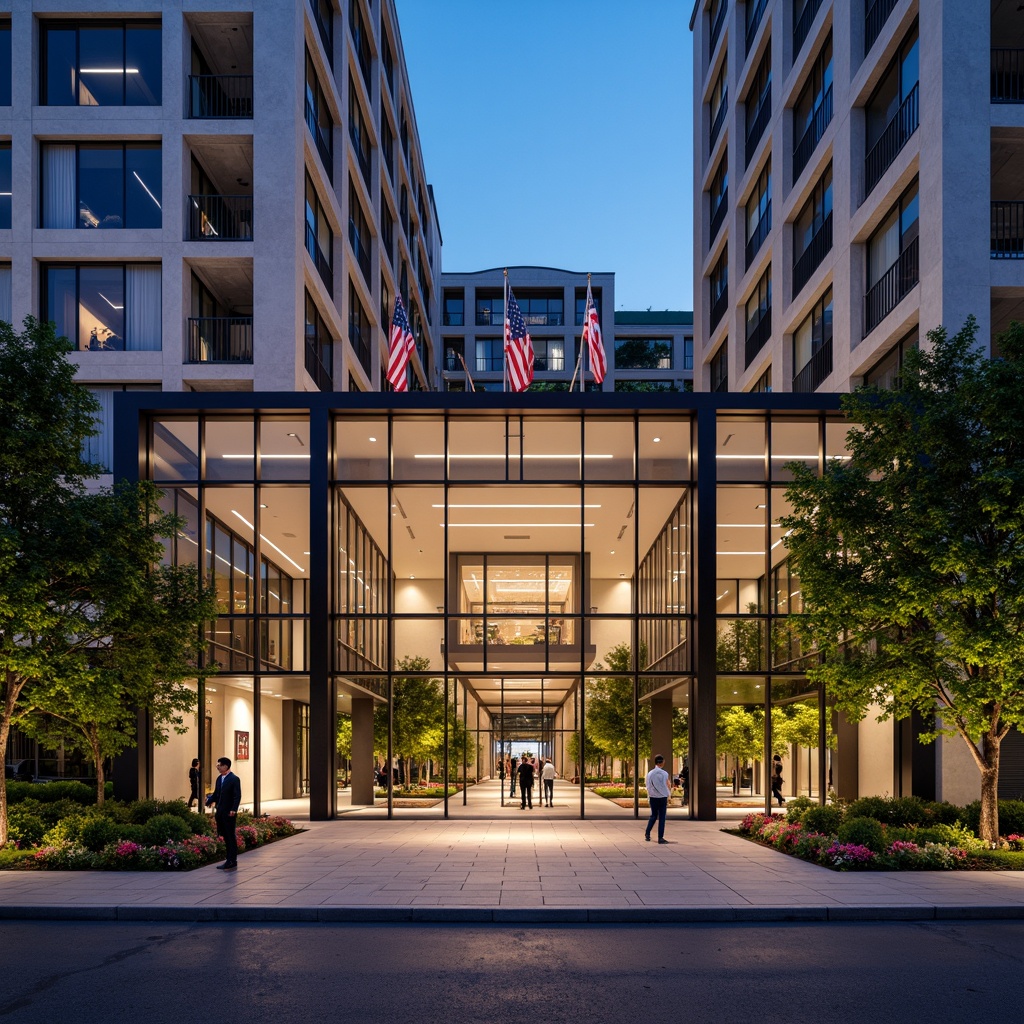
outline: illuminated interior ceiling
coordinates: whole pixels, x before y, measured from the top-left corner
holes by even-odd
[[[470,689],[481,703],[493,714],[499,714],[502,708],[502,692],[504,688],[504,710],[508,714],[551,712],[563,704],[576,687],[577,681],[576,677],[549,676],[533,678],[503,678],[499,676],[473,676],[468,682]]]

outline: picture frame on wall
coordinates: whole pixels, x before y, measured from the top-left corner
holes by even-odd
[[[236,730],[234,734],[235,738],[235,761],[249,761],[249,743],[250,733],[247,731],[240,731]]]

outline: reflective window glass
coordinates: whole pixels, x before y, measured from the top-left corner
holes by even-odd
[[[140,25],[129,24],[126,29],[125,38],[126,67],[125,80],[125,104],[131,106],[160,105],[162,93],[161,28],[158,24]]]
[[[254,436],[254,424],[251,418],[237,419],[208,417],[205,421],[205,477],[211,480],[252,480],[255,475]]]
[[[130,228],[160,228],[162,223],[162,184],[161,145],[133,145],[125,148],[125,182],[127,187],[126,226]]]
[[[197,480],[199,476],[199,425],[197,419],[154,420],[153,427],[153,443],[150,472],[153,480]]]
[[[765,425],[763,419],[744,418],[746,419],[720,417],[717,424],[716,467],[718,480],[763,480],[765,476]]]
[[[260,454],[261,464],[260,479],[265,480],[308,480],[310,473],[310,426],[308,418],[280,419],[262,418],[260,422]]]
[[[82,265],[79,270],[78,350],[123,350],[125,328],[124,267]]]
[[[99,145],[80,145],[78,152],[78,186],[79,226],[85,228],[124,228],[124,150],[121,144]]]
[[[80,105],[123,105],[125,69],[124,58],[124,30],[120,27],[89,27],[81,26],[78,30],[79,55],[78,76],[79,80],[78,101]]]

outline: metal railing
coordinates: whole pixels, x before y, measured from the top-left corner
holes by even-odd
[[[349,238],[350,244],[365,281],[369,287],[372,287],[371,276],[371,261],[369,244],[361,237],[354,220],[350,218],[349,225]]]
[[[833,246],[833,216],[831,211],[824,219],[805,249],[794,261],[793,274],[793,299],[797,296]]]
[[[360,169],[364,182],[369,188],[371,183],[370,156],[368,147],[364,147],[365,137],[365,128],[361,131],[350,114],[349,125],[349,134],[356,161]]]
[[[728,202],[728,187],[723,192],[720,201],[711,216],[710,225],[709,246],[713,243],[724,220],[727,212]]]
[[[877,282],[869,289],[865,297],[865,337],[889,314],[919,281],[919,240],[914,238]]]
[[[188,195],[188,240],[249,241],[253,239],[253,195]]]
[[[766,205],[765,210],[746,243],[745,260],[745,270],[749,268],[771,230],[771,200]]]
[[[253,75],[189,75],[189,117],[195,119],[251,119],[253,115]]]
[[[867,154],[865,161],[865,197],[870,194],[874,187],[919,126],[919,84],[915,84],[875,143]]]
[[[745,50],[749,53],[767,5],[767,0],[748,0],[746,11]]]
[[[805,393],[814,392],[831,373],[833,365],[832,348],[832,338],[830,337],[813,353],[807,363],[793,378],[792,391]]]
[[[711,27],[711,31],[709,37],[709,59],[714,50],[721,33],[724,26],[728,3],[723,1],[714,23]]]
[[[728,108],[728,103],[727,94],[723,94],[722,99],[711,126],[709,137],[709,153],[713,148],[716,140],[724,124]]]
[[[310,0],[310,6],[316,26],[328,58],[329,62],[333,68],[333,22],[329,10],[329,5],[321,0]],[[324,6],[328,6],[328,11],[321,10]]]
[[[727,287],[716,297],[712,301],[709,318],[709,327],[712,332],[715,329],[725,313],[728,307],[728,289]]]
[[[188,322],[188,341],[186,362],[191,364],[202,363],[226,363],[251,364],[253,360],[253,317],[189,317]]]
[[[329,134],[325,134],[318,121],[316,112],[307,98],[305,105],[305,120],[329,179],[333,181],[333,175],[332,128]]]
[[[324,365],[319,349],[308,340],[305,344],[305,369],[321,392],[329,392],[333,390],[332,372]]]
[[[991,101],[999,103],[1024,103],[1024,49],[994,48],[991,51]]]
[[[350,335],[349,340],[352,347],[355,352],[360,363],[368,375],[372,375],[372,360],[369,339],[363,337],[363,332],[350,322]]]
[[[990,255],[992,259],[1024,259],[1024,201],[991,201],[991,250]]]
[[[330,260],[322,251],[312,227],[307,222],[305,233],[305,248],[313,261],[320,276],[327,288],[329,294],[333,297],[333,268]]]
[[[745,161],[748,165],[770,121],[771,115],[771,88],[770,84],[761,100],[747,131],[745,143]]]
[[[749,367],[754,359],[771,337],[771,307],[769,304],[762,314],[756,325],[752,330],[748,330],[745,345],[745,368]]]
[[[803,45],[806,40],[815,17],[822,4],[822,0],[808,0],[794,26],[793,37],[793,63],[796,63]]]
[[[793,164],[793,177],[795,181],[807,164],[832,119],[833,113],[833,86],[829,86],[824,95],[821,103],[814,112],[810,122],[794,149]]]
[[[899,0],[874,0],[868,7],[865,17],[865,33],[864,54],[867,55]]]

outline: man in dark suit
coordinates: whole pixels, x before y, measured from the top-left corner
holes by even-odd
[[[226,849],[226,859],[224,864],[218,865],[218,869],[233,870],[237,869],[237,852],[236,815],[241,802],[241,787],[239,778],[230,771],[231,760],[222,756],[217,762],[218,778],[216,782],[214,792],[207,797],[207,806],[216,805],[215,817],[218,833],[225,841]]]

